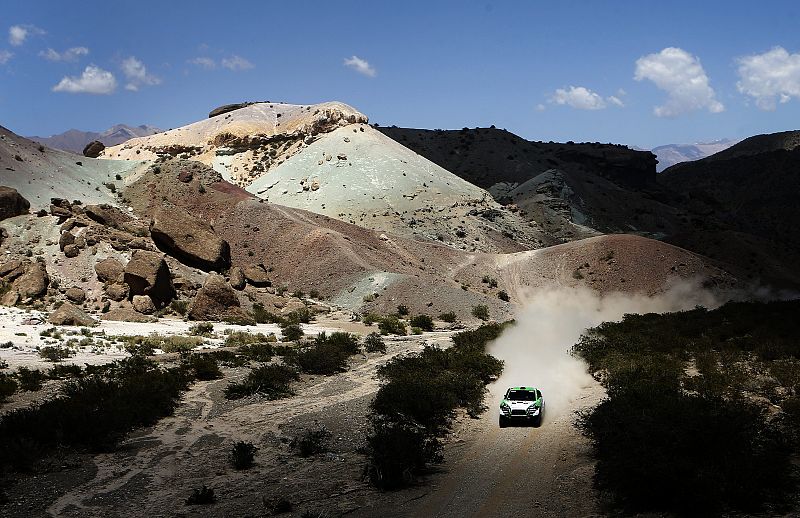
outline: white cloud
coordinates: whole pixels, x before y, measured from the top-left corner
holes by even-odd
[[[189,63],[197,66],[207,70],[211,70],[215,69],[217,65],[215,61],[211,58],[205,57],[198,57],[192,59],[188,61]]]
[[[13,53],[9,51],[5,50],[0,50],[0,65],[7,63],[13,56]]]
[[[244,58],[237,55],[230,56],[232,57],[222,59],[221,64],[224,68],[227,68],[233,71],[240,71],[254,68],[254,66],[251,62]]]
[[[544,104],[540,103],[535,106],[535,110],[538,111],[544,111],[546,110],[546,106]]]
[[[563,88],[557,89],[550,99],[550,102],[559,105],[567,105],[575,109],[588,110],[596,110],[605,109],[608,102],[619,107],[625,106],[620,99],[614,96],[604,98],[586,87],[578,86],[579,87],[571,86],[565,89]]]
[[[89,49],[85,47],[72,47],[60,53],[49,47],[46,51],[39,52],[39,56],[50,61],[58,62],[59,61],[65,61],[69,62],[78,60],[82,56],[89,55]]]
[[[376,69],[372,66],[365,60],[354,55],[350,58],[346,58],[344,61],[344,65],[361,74],[370,77],[375,77],[377,73]]]
[[[788,102],[792,97],[800,98],[800,53],[790,54],[782,47],[775,47],[769,51],[759,54],[742,57],[737,60],[739,80],[737,86],[739,92],[754,98],[757,106],[763,110],[774,110],[778,100],[781,104]]]
[[[680,48],[668,47],[659,52],[642,57],[636,61],[635,80],[640,81],[646,79],[651,81],[660,89],[669,94],[665,104],[654,108],[655,115],[659,117],[672,117],[699,109],[706,109],[712,113],[718,113],[724,111],[724,105],[716,99],[716,95],[698,58]]]
[[[41,35],[45,34],[45,31],[33,25],[14,25],[9,28],[9,43],[13,46],[21,46],[30,35]]]
[[[145,65],[135,57],[132,56],[125,59],[121,65],[121,69],[128,81],[124,88],[131,91],[138,91],[140,86],[151,86],[161,84],[161,79],[147,72]]]
[[[116,80],[113,74],[93,65],[89,65],[85,69],[80,77],[66,76],[56,85],[51,89],[55,92],[80,93],[97,94],[110,94],[115,90],[117,85]]]

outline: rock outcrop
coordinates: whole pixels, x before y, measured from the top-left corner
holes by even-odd
[[[243,271],[239,266],[235,266],[230,269],[229,276],[229,281],[232,287],[237,290],[241,290],[245,288],[246,284],[246,279],[244,275]]]
[[[126,230],[128,224],[134,219],[129,215],[124,213],[117,208],[107,204],[101,204],[99,205],[87,205],[84,209],[84,214],[92,220],[105,226],[109,226],[117,229]]]
[[[122,280],[125,268],[118,260],[109,257],[95,264],[95,271],[99,280],[102,282],[117,282]]]
[[[88,326],[92,326],[97,324],[96,320],[89,316],[82,310],[69,302],[64,302],[60,307],[49,316],[48,322],[55,325]]]
[[[171,281],[169,268],[161,254],[144,250],[135,250],[124,271],[124,282],[129,286],[129,296],[142,295],[149,295],[158,308],[164,307],[174,296],[174,290]]]
[[[0,186],[0,220],[3,220],[12,217],[29,213],[30,202],[22,196],[16,189],[10,187]]]
[[[105,150],[105,146],[102,142],[95,140],[86,145],[83,150],[83,155],[90,158],[96,158]]]
[[[2,301],[4,305],[14,305],[21,302],[28,303],[45,295],[50,281],[44,262],[16,259],[0,265],[0,284],[5,285],[7,290]]]
[[[156,310],[155,305],[150,297],[146,295],[134,295],[132,298],[132,305],[134,310],[139,313],[147,315],[153,314]]]
[[[175,208],[160,208],[154,213],[150,227],[152,239],[158,248],[185,264],[199,268],[205,271],[220,271],[230,266],[230,249],[228,243],[217,235],[209,224],[201,221],[182,210]]]
[[[249,284],[255,287],[268,287],[272,285],[267,270],[262,264],[257,264],[255,265],[249,265],[243,268],[244,276]]]

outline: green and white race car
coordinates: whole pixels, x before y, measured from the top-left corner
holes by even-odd
[[[540,426],[545,404],[541,391],[533,387],[519,386],[521,387],[511,387],[507,390],[503,399],[500,404],[499,421],[499,427],[504,427],[511,422],[526,421],[531,423],[535,426]]]

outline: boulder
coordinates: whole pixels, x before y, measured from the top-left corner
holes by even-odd
[[[186,169],[179,172],[178,176],[178,180],[183,183],[188,183],[192,181],[193,177],[193,172],[190,170]]]
[[[93,158],[97,158],[104,150],[105,146],[101,141],[95,140],[86,145],[83,150],[83,155],[87,157]]]
[[[100,261],[95,264],[95,269],[98,279],[103,282],[117,282],[122,280],[125,268],[119,261],[110,257],[108,257]]]
[[[73,244],[69,244],[64,247],[64,253],[66,257],[71,258],[77,257],[80,253],[80,250],[77,245]]]
[[[210,118],[226,113],[246,107],[255,103],[251,102],[245,102],[241,103],[227,104],[218,107],[210,111],[208,117]]]
[[[133,309],[137,312],[142,314],[149,315],[156,311],[155,305],[150,297],[146,295],[134,295],[132,298],[132,303]]]
[[[18,292],[12,289],[12,290],[6,292],[0,299],[0,305],[7,306],[14,306],[20,302],[20,296]]]
[[[122,301],[128,297],[129,291],[127,284],[121,283],[112,283],[105,286],[105,291],[108,298],[116,302]]]
[[[257,264],[255,265],[249,265],[243,268],[244,275],[248,283],[256,287],[267,287],[271,286],[271,281],[265,267],[261,264]]]
[[[29,261],[21,259],[12,259],[0,265],[0,278],[8,282],[12,281],[24,273]]]
[[[24,302],[41,297],[46,293],[50,280],[44,264],[37,261],[38,262],[29,262],[25,269],[24,273],[17,278],[12,284],[12,288],[19,293],[21,299]]]
[[[0,220],[1,220],[20,215],[27,214],[30,207],[30,203],[23,196],[19,194],[17,190],[13,188],[4,186],[0,186]]]
[[[72,302],[77,304],[81,304],[85,301],[86,297],[86,292],[82,289],[78,287],[72,287],[67,289],[65,293],[66,298]]]
[[[50,212],[52,216],[56,216],[60,218],[62,223],[68,218],[73,215],[71,206],[70,201],[59,198],[51,198]]]
[[[82,310],[69,302],[64,302],[57,310],[49,315],[48,322],[55,325],[90,326],[97,325],[96,321]]]
[[[171,282],[170,271],[162,255],[158,253],[144,250],[135,250],[125,268],[123,277],[124,281],[129,287],[129,295],[149,295],[158,308],[164,307],[174,296],[174,289]]]
[[[228,243],[217,235],[209,224],[199,220],[182,210],[175,208],[160,208],[154,213],[150,228],[152,239],[158,248],[185,264],[207,271],[215,270],[220,271],[230,266],[230,249]]]
[[[102,320],[113,321],[135,322],[138,323],[152,323],[158,320],[154,317],[145,315],[137,312],[133,309],[129,307],[122,307],[118,308],[115,308],[102,315]]]
[[[61,235],[59,239],[59,247],[61,251],[64,251],[66,246],[74,244],[75,240],[75,236],[69,231],[64,231]]]
[[[102,204],[98,205],[87,205],[84,209],[84,214],[94,221],[103,225],[118,229],[125,229],[127,224],[134,219],[129,215],[123,212],[117,208],[107,204]]]
[[[242,269],[238,266],[234,266],[229,273],[230,281],[229,281],[232,287],[237,290],[243,290],[246,284],[246,280]]]
[[[192,320],[211,320],[234,321],[238,323],[254,323],[253,319],[240,308],[240,302],[236,293],[220,274],[210,274],[190,305],[187,315]]]

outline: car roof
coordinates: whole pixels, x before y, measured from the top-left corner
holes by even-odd
[[[517,387],[509,387],[509,390],[530,391],[538,390],[535,387],[531,386],[519,386]]]

